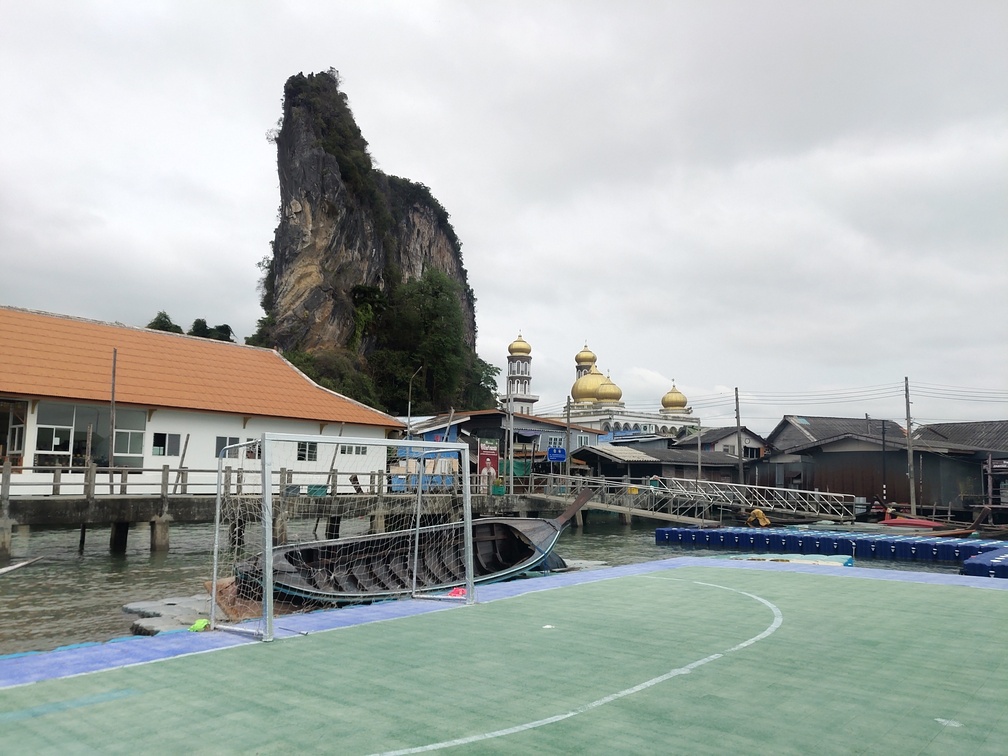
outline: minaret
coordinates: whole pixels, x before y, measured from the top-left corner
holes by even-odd
[[[531,347],[519,334],[516,340],[511,343],[508,348],[507,392],[502,398],[507,409],[507,402],[510,397],[513,411],[517,414],[531,415],[533,411],[533,406],[539,397],[530,393],[531,375]]]

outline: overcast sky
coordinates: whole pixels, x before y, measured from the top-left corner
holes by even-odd
[[[903,379],[909,376],[914,423],[1008,418],[1008,4],[1003,0],[873,1],[503,2],[65,2],[0,0],[0,304],[144,326],[161,309],[186,329],[199,317],[250,336],[260,315],[257,262],[269,254],[279,202],[275,149],[264,136],[280,117],[283,84],[290,75],[336,68],[378,168],[427,185],[450,214],[477,299],[478,353],[504,369],[507,346],[520,332],[532,346],[533,388],[541,409],[560,409],[574,379],[574,355],[587,343],[632,408],[655,409],[674,380],[705,425],[734,425],[734,388],[740,391],[742,423],[767,433],[784,413],[905,419]]]

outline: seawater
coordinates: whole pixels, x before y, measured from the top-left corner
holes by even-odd
[[[151,554],[146,526],[131,531],[126,555],[113,556],[109,552],[109,529],[87,530],[84,552],[78,553],[79,529],[34,529],[27,533],[15,531],[12,541],[12,562],[40,556],[43,560],[0,576],[0,655],[47,650],[80,643],[99,642],[129,635],[135,617],[121,610],[125,604],[197,595],[203,592],[212,572],[212,525],[172,525],[168,553]],[[726,556],[732,553],[655,543],[655,523],[637,520],[629,527],[593,512],[593,520],[581,529],[567,529],[561,536],[555,552],[569,561],[614,566],[682,556]],[[959,566],[875,560],[857,562],[856,566],[956,573]]]
[[[212,525],[174,525],[170,532],[170,551],[152,555],[147,527],[131,530],[126,555],[109,554],[109,528],[87,530],[83,553],[79,553],[80,529],[73,528],[15,531],[12,540],[12,563],[35,557],[44,557],[39,561],[0,576],[0,655],[39,650],[49,650],[66,645],[107,640],[130,635],[135,616],[123,613],[122,606],[132,602],[195,595],[204,590],[203,583],[212,575]]]

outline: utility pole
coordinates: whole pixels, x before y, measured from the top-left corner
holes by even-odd
[[[117,348],[114,348],[112,355],[112,367],[110,401],[110,429],[108,449],[108,463],[110,478],[110,487],[112,479],[112,471],[111,469],[114,465],[115,441],[116,415],[116,383],[117,361]]]
[[[702,465],[701,460],[702,445],[701,442],[702,431],[700,423],[698,421],[697,428],[697,474],[696,476],[697,484],[701,478]],[[697,489],[699,488],[698,484]]]
[[[884,508],[887,504],[886,464],[886,420],[882,418],[882,429],[881,433],[882,451],[882,502]]]
[[[566,407],[565,411],[566,419],[565,474],[567,478],[567,484],[569,487],[571,471],[570,473],[571,439],[570,421],[571,405],[571,399],[569,395],[566,399]]]
[[[738,465],[739,484],[745,485],[742,448],[742,438],[740,417],[739,394],[737,386],[735,392],[736,433],[737,441]]]
[[[508,436],[507,442],[508,448],[508,491],[509,495],[514,495],[514,452],[513,448],[514,430],[513,404],[511,394],[511,384],[509,379],[508,385],[507,400]]]
[[[908,475],[910,487],[910,506],[911,516],[917,516],[915,482],[915,476],[913,456],[912,435],[912,425],[910,409],[910,401],[908,377],[905,377],[905,388],[907,448],[908,464]]]

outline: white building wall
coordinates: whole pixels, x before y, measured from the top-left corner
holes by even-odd
[[[287,469],[298,471],[323,469],[322,480],[329,473],[330,466],[338,472],[341,491],[354,490],[348,475],[356,474],[364,487],[376,476],[384,477],[386,465],[385,447],[360,444],[367,452],[342,454],[337,439],[384,439],[386,429],[381,427],[277,418],[249,417],[219,413],[164,409],[148,410],[144,433],[142,466],[127,475],[129,493],[150,495],[159,492],[164,465],[175,471],[182,465],[188,470],[189,493],[209,493],[216,487],[218,437],[237,439],[238,443],[259,439],[263,433],[276,433],[332,437],[334,444],[320,445],[315,462],[299,462],[294,455]],[[53,493],[54,471],[29,469],[11,476],[11,496]],[[23,467],[32,468],[37,450],[38,415],[30,399],[25,425]],[[84,471],[75,467],[71,472],[59,471],[60,494],[79,495],[83,492]],[[178,454],[154,456],[155,434],[178,434]],[[119,477],[113,482],[105,475],[100,475],[102,493],[118,491]],[[93,431],[107,437],[109,430],[105,428]],[[123,404],[120,409],[139,409]]]

